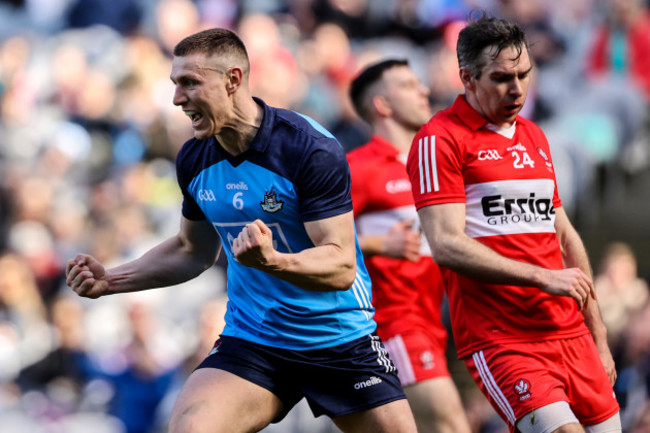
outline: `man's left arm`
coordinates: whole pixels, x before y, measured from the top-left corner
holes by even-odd
[[[588,298],[584,308],[582,310],[585,322],[591,333],[599,352],[603,364],[610,379],[612,386],[616,380],[617,375],[614,362],[607,341],[607,330],[602,320],[593,284],[593,275],[586,250],[580,236],[571,223],[566,213],[562,207],[555,209],[556,213],[555,226],[558,238],[560,242],[565,268],[576,267],[581,269],[592,279],[590,283],[592,296]]]

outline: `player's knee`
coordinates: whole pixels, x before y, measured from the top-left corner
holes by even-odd
[[[518,430],[523,433],[585,433],[583,429],[575,415],[566,401],[558,401],[536,409],[522,417],[517,423]]]

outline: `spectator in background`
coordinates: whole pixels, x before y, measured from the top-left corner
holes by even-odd
[[[357,60],[352,50],[351,41],[341,26],[333,23],[323,23],[314,30],[314,38],[316,54],[321,68],[321,73],[328,81],[329,95],[322,95],[336,105],[335,117],[331,122],[331,130],[343,146],[346,151],[353,149],[367,140],[367,130],[361,125],[348,97],[348,91],[353,72],[357,69]]]
[[[99,376],[105,380],[112,386],[114,394],[108,411],[123,423],[127,433],[149,433],[156,424],[156,414],[163,399],[172,386],[175,370],[180,363],[180,353],[160,327],[154,311],[145,303],[134,301],[129,307],[128,312],[129,328],[132,333],[131,339],[126,346],[113,356],[117,358],[110,370],[101,371]]]
[[[199,29],[201,19],[195,3],[190,0],[161,0],[156,4],[155,11],[156,27],[158,40],[163,51],[167,56],[171,54],[176,43],[186,36],[195,32]]]
[[[593,42],[588,54],[587,72],[591,77],[596,78],[609,74],[630,78],[641,89],[646,101],[650,103],[650,48],[650,11],[644,0],[605,0],[605,10],[603,16],[603,22],[594,32]]]
[[[239,25],[239,33],[249,52],[251,60],[251,91],[257,96],[273,106],[288,108],[294,106],[302,95],[302,88],[304,82],[298,80],[298,70],[296,61],[291,51],[282,44],[280,30],[277,23],[270,16],[259,14],[251,14],[242,18]]]
[[[54,386],[68,390],[74,397],[72,407],[67,408],[70,412],[77,410],[85,384],[90,380],[93,372],[91,365],[91,360],[86,350],[84,336],[83,307],[78,299],[70,297],[66,294],[58,297],[53,301],[50,309],[53,328],[53,346],[50,352],[38,361],[22,370],[18,378],[18,382],[23,390],[41,389]]]
[[[373,303],[376,309],[377,331],[397,368],[399,377],[412,409],[420,432],[457,433],[470,433],[460,397],[448,370],[446,357],[447,333],[441,317],[441,309],[444,296],[444,286],[439,268],[432,260],[429,249],[417,224],[417,216],[404,161],[416,132],[432,115],[428,99],[429,90],[423,85],[405,60],[388,59],[375,63],[365,68],[353,81],[350,88],[350,98],[358,114],[371,125],[374,134],[371,141],[348,153],[352,180],[351,191],[359,240],[373,285]]]
[[[3,329],[2,333],[6,341],[6,346],[10,349],[3,354],[4,362],[0,363],[0,376],[6,378],[13,378],[23,368],[41,359],[49,351],[50,336],[47,319],[47,310],[40,293],[34,273],[27,260],[17,253],[5,253],[0,256],[0,325]]]
[[[135,32],[139,28],[143,13],[142,8],[138,1],[132,0],[112,0],[108,2],[104,0],[78,0],[72,3],[68,11],[68,26],[73,28],[82,27],[86,27],[94,25],[105,25],[114,29],[123,35],[127,35]]]
[[[617,356],[620,373],[614,389],[622,407],[621,416],[622,424],[625,432],[637,423],[643,424],[645,421],[644,416],[650,404],[650,326],[650,302],[646,301],[641,308],[632,313],[627,325],[620,337]]]
[[[637,418],[634,423],[630,428],[629,433],[650,433],[650,401],[646,402],[646,403],[644,408]]]
[[[641,309],[647,302],[650,294],[647,282],[638,275],[636,256],[629,245],[623,242],[613,242],[606,247],[597,272],[594,279],[594,284],[601,308],[603,320],[608,330],[608,339],[611,347],[616,347],[620,337],[633,313]]]

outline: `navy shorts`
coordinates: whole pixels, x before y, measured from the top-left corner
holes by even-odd
[[[213,351],[197,368],[215,368],[227,371],[269,390],[281,399],[284,411],[272,422],[278,422],[305,396],[315,417],[325,414],[334,418],[370,409],[397,400],[406,398],[394,367],[378,336],[369,335],[348,343],[330,348],[304,351],[282,349],[256,344],[238,338],[223,336],[216,342]]]

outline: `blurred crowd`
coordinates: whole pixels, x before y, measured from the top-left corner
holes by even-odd
[[[178,229],[181,197],[175,181],[174,155],[191,135],[190,123],[180,109],[172,105],[173,87],[169,79],[171,49],[182,37],[211,26],[237,30],[250,51],[252,92],[271,105],[293,109],[311,116],[330,129],[348,151],[369,139],[369,128],[356,117],[347,96],[348,84],[362,66],[384,57],[406,58],[429,88],[435,109],[447,106],[462,89],[457,73],[455,39],[465,20],[479,9],[518,22],[526,29],[537,69],[523,115],[536,121],[550,138],[562,201],[569,214],[584,222],[597,217],[589,206],[606,197],[614,180],[637,175],[650,168],[650,8],[646,0],[217,0],[0,0],[0,432],[27,432],[162,433],[179,386],[210,347],[221,329],[226,298],[224,264],[220,262],[198,279],[176,287],[95,300],[79,299],[65,285],[65,265],[78,252],[88,252],[110,266],[135,257]],[[635,252],[625,243],[613,242],[595,265],[597,289],[620,375],[615,389],[621,405],[625,432],[650,432],[650,307],[646,270],[638,270]],[[457,376],[475,432],[507,432],[483,397],[464,380],[461,365]],[[313,420],[306,406],[300,404],[282,424],[269,427],[268,432],[336,431],[326,419]]]

